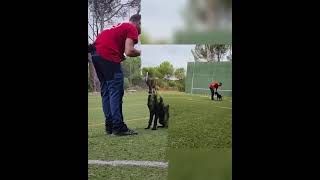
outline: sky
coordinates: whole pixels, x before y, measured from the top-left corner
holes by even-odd
[[[182,15],[182,10],[186,8],[187,0],[142,0],[141,3],[142,25],[142,31],[146,31],[151,38],[156,40],[165,39],[172,39],[173,33],[177,30],[183,28],[184,21]]]
[[[194,49],[195,45],[140,45],[142,46],[136,48],[143,50],[142,51],[141,58],[142,63],[142,67],[150,67],[159,66],[162,62],[167,60],[168,61],[175,67],[173,68],[179,68],[183,67],[183,68],[187,69],[187,62],[192,62],[194,61],[193,56],[190,49]]]
[[[142,67],[152,67],[159,66],[162,62],[167,61],[168,61],[173,65],[175,69],[183,67],[186,71],[187,69],[187,63],[190,62],[194,62],[194,58],[192,52],[191,54],[191,49],[195,49],[195,45],[189,44],[187,45],[174,44],[170,45],[137,45],[136,48],[141,50],[142,51],[141,55],[141,59]],[[222,61],[226,61],[226,57],[223,57]]]
[[[171,39],[175,30],[181,29],[183,27],[184,21],[181,13],[185,6],[186,6],[187,0],[142,0],[141,3],[141,9],[142,21],[141,19],[142,27],[142,31],[147,32],[149,37],[154,40]],[[131,13],[129,13],[128,17],[116,19],[117,22],[128,21],[130,14],[133,15],[134,11]],[[92,30],[88,24],[88,33],[91,38],[92,36]],[[90,24],[92,21],[91,16],[90,16],[88,11],[89,20]],[[89,41],[90,43],[90,38]]]

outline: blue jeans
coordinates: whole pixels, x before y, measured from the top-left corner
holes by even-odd
[[[122,105],[123,101],[124,89],[124,76],[121,67],[119,63],[115,63],[102,59],[98,54],[93,54],[92,59],[98,77],[101,85],[101,93],[103,110],[105,117],[105,121],[106,125],[112,126],[112,129],[110,129],[109,134],[113,131],[126,131],[127,127],[123,120]]]

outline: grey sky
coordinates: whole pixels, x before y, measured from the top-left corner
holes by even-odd
[[[195,45],[178,45],[180,44],[174,45],[143,45],[139,44],[135,47],[142,50],[141,59],[142,67],[153,67],[158,66],[164,61],[169,61],[174,67],[175,68],[179,68],[183,67],[183,68],[187,69],[187,62],[194,62],[194,58],[192,52],[191,54],[191,49],[195,49]],[[228,51],[224,57],[223,56],[221,61],[227,61],[226,57],[229,53]]]
[[[182,11],[186,5],[187,0],[142,0],[141,3],[142,27],[142,31],[146,31],[151,38],[155,40],[166,39],[170,39],[176,29],[181,29],[183,24]],[[129,17],[135,13],[133,9],[132,12],[129,12],[128,16],[124,18],[117,18],[116,22],[128,21]],[[88,24],[88,33],[91,38],[92,36],[92,30]],[[91,23],[92,21],[90,14],[88,11],[89,22]],[[105,29],[110,26],[106,25]],[[90,40],[89,38],[89,42],[91,42]]]
[[[167,60],[168,61],[175,67],[173,68],[179,68],[183,67],[186,71],[187,66],[187,62],[193,62],[193,56],[190,49],[194,49],[195,45],[141,45],[142,55],[141,54],[142,67],[150,67],[159,66],[162,62]]]
[[[182,16],[182,11],[186,5],[187,0],[142,0],[141,4],[142,24],[142,31],[146,31],[151,38],[156,40],[163,39],[171,39],[175,30],[181,28],[184,22]]]

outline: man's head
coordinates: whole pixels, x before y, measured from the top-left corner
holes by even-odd
[[[140,36],[141,32],[141,15],[140,14],[136,14],[132,16],[131,16],[129,20],[131,23],[135,24],[138,30],[138,33]]]
[[[223,83],[219,82],[219,86],[222,86],[222,84]]]

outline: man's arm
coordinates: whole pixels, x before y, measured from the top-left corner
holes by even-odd
[[[134,42],[131,38],[127,38],[125,44],[125,52],[126,56],[133,57],[135,57],[140,56],[141,52],[141,51],[134,48]]]

